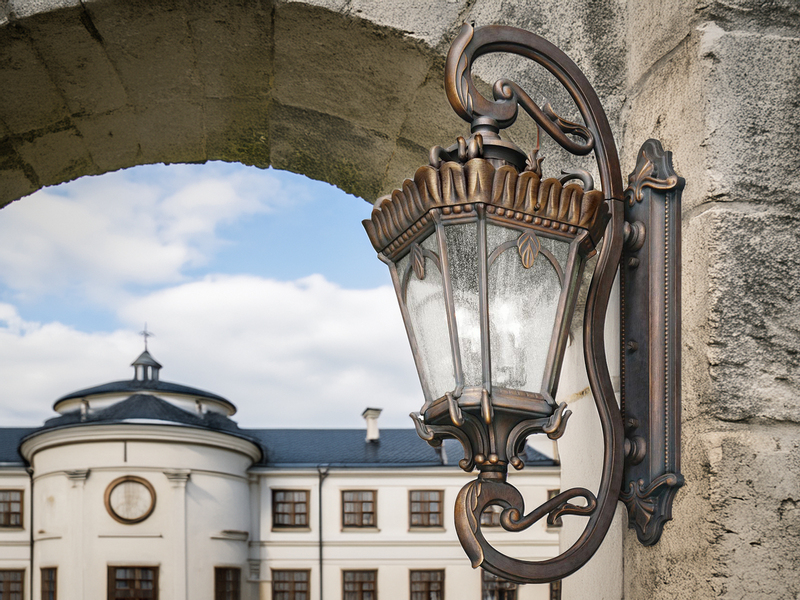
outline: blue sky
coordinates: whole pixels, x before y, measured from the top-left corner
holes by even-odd
[[[197,386],[226,396],[239,407],[238,421],[245,426],[362,427],[360,412],[367,406],[383,406],[382,426],[410,426],[407,414],[421,405],[421,394],[386,267],[377,260],[360,223],[370,212],[370,205],[329,185],[286,172],[257,169],[236,164],[210,163],[203,165],[142,166],[44,189],[0,211],[0,413],[2,425],[37,425],[51,414],[53,400],[75,389],[130,377],[129,363],[142,349],[139,333],[145,321],[155,334],[149,348],[162,365],[165,380]]]

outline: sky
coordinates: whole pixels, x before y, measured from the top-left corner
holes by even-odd
[[[53,415],[53,401],[74,390],[133,377],[131,363],[143,349],[143,324],[155,335],[148,342],[150,353],[162,364],[161,379],[204,389],[226,397],[239,408],[234,418],[244,427],[363,427],[362,411],[367,407],[383,408],[381,427],[412,427],[408,413],[422,406],[422,394],[387,269],[376,257],[360,222],[369,216],[371,205],[330,185],[290,173],[225,163],[198,165],[147,165],[78,180],[39,191],[0,210],[0,426],[36,426]]]

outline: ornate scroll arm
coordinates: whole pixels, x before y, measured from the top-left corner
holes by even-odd
[[[602,188],[608,198],[622,198],[622,182],[616,148],[607,118],[592,86],[574,62],[556,47],[539,36],[517,28],[502,26],[491,26],[475,29],[469,24],[464,24],[447,57],[445,80],[445,88],[448,98],[456,113],[465,120],[473,124],[482,118],[488,119],[503,129],[516,121],[519,105],[554,139],[566,149],[575,154],[587,154],[593,149],[597,159]],[[586,125],[572,123],[560,118],[548,106],[541,110],[517,84],[501,79],[494,86],[494,100],[486,99],[476,88],[471,77],[471,65],[479,56],[495,52],[513,53],[535,61],[556,77],[573,99]],[[566,134],[571,134],[583,139],[583,143],[568,138]]]
[[[590,517],[597,509],[596,497],[589,491],[583,488],[570,489],[549,500],[524,517],[524,501],[518,490],[503,480],[486,478],[482,476],[464,486],[457,497],[455,516],[456,530],[461,543],[474,568],[481,567],[499,576],[520,582],[536,583],[550,581],[560,578],[571,567],[562,563],[558,558],[545,561],[527,561],[511,558],[501,554],[488,543],[482,533],[480,523],[481,514],[490,505],[499,505],[505,509],[501,515],[501,524],[507,531],[518,532],[523,531],[547,515],[550,524],[561,515],[570,514]],[[586,506],[574,505],[568,501],[574,498],[585,498]]]

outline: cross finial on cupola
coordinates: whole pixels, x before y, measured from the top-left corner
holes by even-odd
[[[145,323],[144,330],[139,334],[143,336],[145,344],[145,351],[130,365],[134,367],[134,380],[139,381],[158,381],[159,377],[159,371],[162,365],[155,360],[150,354],[147,347],[147,341],[148,337],[154,337],[153,333],[147,330],[147,324]]]
[[[149,337],[155,337],[154,334],[147,329],[147,324],[145,321],[144,328],[139,334],[139,335],[143,336],[144,340],[144,348],[146,352],[148,348],[147,342],[148,338]]]

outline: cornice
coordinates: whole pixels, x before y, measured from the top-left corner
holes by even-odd
[[[30,463],[36,453],[59,446],[121,440],[200,445],[235,452],[246,456],[254,463],[261,459],[261,450],[256,444],[237,436],[227,433],[189,427],[155,424],[136,424],[120,423],[118,424],[96,425],[55,429],[36,434],[26,439],[20,447],[20,453]]]

